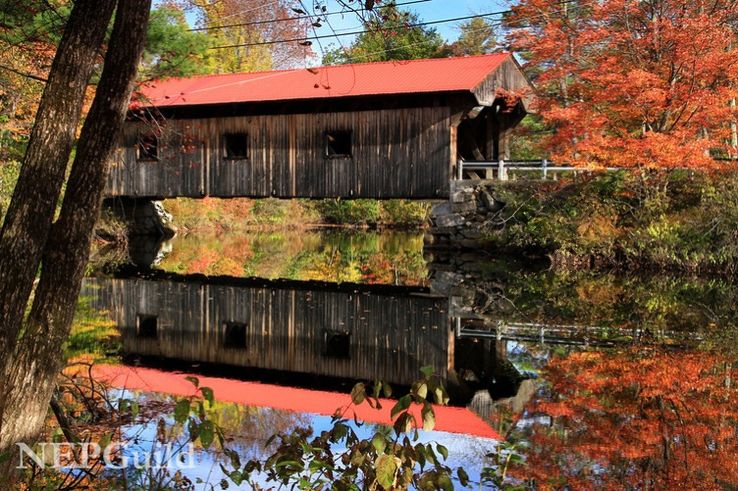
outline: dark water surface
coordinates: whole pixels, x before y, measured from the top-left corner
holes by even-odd
[[[665,489],[731,489],[738,484],[738,415],[737,314],[738,285],[724,279],[618,275],[586,272],[556,273],[519,265],[526,261],[459,254],[424,256],[422,234],[371,231],[353,232],[334,230],[250,234],[246,236],[181,237],[164,244],[133,244],[130,249],[137,265],[125,267],[113,275],[97,275],[86,279],[82,295],[92,307],[110,318],[119,329],[125,363],[313,390],[349,392],[355,382],[379,379],[401,388],[409,386],[419,377],[420,368],[430,366],[446,381],[453,406],[470,409],[503,437],[522,460],[507,472],[512,479],[534,479],[538,487]],[[448,443],[453,462],[461,462],[478,472],[495,446],[494,440],[450,431],[424,435]],[[236,410],[275,418],[291,428],[299,420],[320,428],[326,416],[301,412],[297,406],[288,412],[253,408]],[[266,439],[276,423],[258,426],[249,422],[249,438]]]

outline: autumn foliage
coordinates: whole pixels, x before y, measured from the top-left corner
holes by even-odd
[[[534,76],[539,92],[539,112],[556,130],[546,142],[554,158],[584,166],[648,167],[656,168],[718,166],[712,157],[733,157],[737,155],[735,99],[738,95],[738,1],[722,0],[686,2],[679,0],[605,0],[601,2],[545,0],[522,0],[507,19],[512,47],[527,59],[526,67]]]
[[[578,353],[565,359],[557,358],[546,369],[551,391],[531,409],[537,416],[530,438],[531,449],[525,469],[521,469],[521,477],[535,480],[539,489],[650,489],[731,489],[738,485],[738,388],[735,384],[738,369],[721,355],[704,352],[669,351],[658,349],[634,350],[620,352]]]

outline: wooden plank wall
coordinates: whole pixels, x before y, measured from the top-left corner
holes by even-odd
[[[489,105],[493,105],[497,97],[497,89],[502,89],[513,92],[523,92],[526,107],[532,100],[532,88],[530,83],[525,76],[523,72],[512,57],[503,61],[502,65],[481,83],[474,91],[474,93],[479,101]]]
[[[258,115],[194,119],[174,119],[166,122],[160,144],[162,155],[160,162],[139,162],[136,158],[136,143],[140,134],[152,131],[152,126],[132,122],[127,124],[122,149],[111,168],[106,195],[111,196],[173,197],[181,196],[315,198],[335,197],[352,198],[404,198],[427,199],[448,197],[450,175],[448,163],[451,157],[450,109],[446,106],[306,114]],[[324,134],[325,130],[353,130],[353,158],[327,160],[324,155]],[[249,136],[250,159],[237,161],[224,159],[222,135],[231,132],[246,132]]]
[[[93,307],[108,311],[121,330],[125,352],[199,362],[207,362],[361,380],[381,379],[395,384],[408,385],[418,379],[420,367],[434,366],[438,374],[446,377],[453,356],[454,342],[447,310],[448,299],[414,294],[407,295],[268,287],[225,286],[169,281],[154,281],[135,279],[85,279],[83,294],[92,298]],[[324,355],[325,329],[350,332],[350,359],[331,358]],[[237,348],[225,347],[225,322],[239,322],[247,325],[245,346]],[[136,336],[136,314],[154,315],[158,317],[158,339],[147,339]]]

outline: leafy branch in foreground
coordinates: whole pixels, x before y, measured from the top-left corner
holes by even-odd
[[[277,441],[277,450],[263,463],[253,460],[242,464],[236,452],[227,451],[233,470],[222,469],[236,485],[247,482],[258,488],[252,478],[256,473],[264,475],[268,482],[305,489],[368,490],[404,489],[414,487],[423,490],[454,490],[454,477],[463,487],[468,485],[469,477],[463,468],[452,470],[445,462],[448,458],[448,449],[440,444],[419,442],[419,428],[429,431],[435,427],[435,412],[431,401],[441,405],[447,404],[449,399],[444,387],[431,368],[424,368],[422,378],[412,386],[410,393],[400,397],[391,410],[392,428],[378,427],[370,438],[361,439],[355,430],[364,426],[353,412],[353,422],[346,417],[352,408],[365,403],[375,410],[382,410],[381,397],[390,397],[393,391],[389,385],[376,381],[370,386],[360,383],[353,388],[350,403],[333,414],[331,428],[313,437],[311,429],[299,429],[290,433],[274,435],[269,443]]]

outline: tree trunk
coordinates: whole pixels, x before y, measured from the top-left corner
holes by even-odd
[[[115,4],[115,0],[76,0],[58,48],[39,107],[19,178],[0,235],[0,365],[0,431],[2,435],[5,394],[10,387],[4,375],[18,336],[26,307],[40,263],[62,185],[84,100],[85,91],[99,53]]]
[[[732,153],[731,157],[738,158],[738,123],[735,116],[736,106],[736,99],[732,98],[730,102],[730,106],[734,114],[730,124],[731,134],[731,140]]]
[[[6,414],[6,422],[0,434],[0,441],[13,443],[31,437],[40,430],[58,373],[63,366],[62,346],[67,337],[73,320],[77,298],[88,259],[93,229],[99,214],[109,163],[117,147],[135,78],[137,66],[144,48],[151,0],[126,0],[119,4],[102,75],[93,104],[83,127],[59,218],[54,225],[45,249],[42,271],[31,311],[14,357],[11,378],[13,387],[18,388],[11,392]]]

